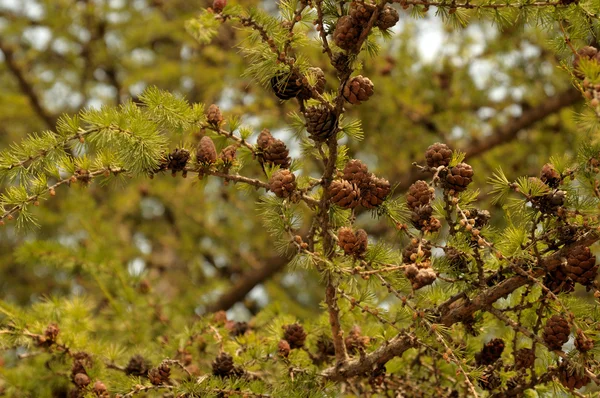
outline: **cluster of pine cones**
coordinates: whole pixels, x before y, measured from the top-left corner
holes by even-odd
[[[382,204],[391,191],[391,186],[388,180],[376,176],[368,171],[368,167],[360,160],[354,159],[348,162],[345,166],[342,173],[342,179],[332,181],[328,189],[328,193],[329,197],[333,203],[345,209],[351,209],[356,208],[359,204],[368,209],[376,208]]]
[[[415,238],[405,247],[402,254],[403,258],[403,262],[406,266],[404,272],[406,277],[411,281],[413,289],[417,290],[425,286],[431,285],[437,278],[437,273],[431,268],[431,246],[429,242],[424,239],[419,240]]]
[[[338,19],[333,35],[333,40],[337,46],[344,50],[350,51],[357,50],[356,46],[363,31],[368,25],[376,9],[376,5],[372,4],[367,1],[354,0],[350,5],[349,14]],[[378,14],[374,24],[377,27],[382,30],[388,29],[394,26],[399,20],[399,14],[393,7],[386,5]]]
[[[289,354],[292,349],[303,349],[307,336],[303,326],[297,323],[292,324],[283,326],[284,334],[278,345],[278,351],[280,356],[287,358]]]

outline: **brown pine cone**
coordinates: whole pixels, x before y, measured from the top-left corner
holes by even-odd
[[[367,233],[362,229],[358,229],[355,233],[351,227],[342,227],[338,232],[338,244],[344,251],[346,255],[351,255],[357,257],[361,257],[365,252],[367,248],[368,244],[368,238]]]
[[[168,382],[170,375],[170,368],[168,363],[163,362],[156,368],[152,368],[148,373],[148,377],[150,381],[153,385],[159,385]]]
[[[316,79],[315,85],[313,87],[316,92],[323,95],[325,89],[326,81],[325,75],[322,69],[317,67],[310,67],[307,73],[313,75]],[[313,92],[306,86],[309,84],[307,80],[306,82],[297,96],[299,99],[306,100],[313,98]]]
[[[407,195],[407,203],[409,207],[413,210],[420,206],[424,205],[428,205],[433,199],[434,195],[434,191],[425,181],[419,180],[410,186]]]
[[[479,384],[481,388],[487,391],[493,391],[501,386],[501,380],[499,376],[495,373],[493,369],[487,371],[483,374],[479,380]]]
[[[375,10],[375,5],[365,3],[359,0],[360,1],[353,1],[350,5],[349,15],[355,19],[359,25],[363,26],[367,25],[372,15]]]
[[[411,280],[413,289],[417,290],[421,288],[432,284],[436,280],[437,276],[434,270],[430,268],[423,268],[418,271],[416,276]]]
[[[263,151],[262,154],[262,159],[267,163],[278,165],[283,169],[288,169],[291,163],[291,159],[289,156],[289,151],[285,144],[282,140],[272,138],[272,139]]]
[[[166,167],[174,172],[172,173],[178,172],[176,171],[181,171],[185,168],[190,157],[190,154],[188,150],[183,148],[177,148],[170,153],[167,158],[168,162]]]
[[[362,206],[369,209],[380,206],[384,201],[390,192],[391,188],[389,181],[383,178],[378,178],[371,174],[367,185],[361,188],[361,202]]]
[[[407,264],[414,263],[420,257],[421,261],[431,258],[431,246],[429,242],[423,239],[422,239],[420,243],[417,239],[412,239],[409,245],[404,248],[403,253],[403,263]]]
[[[379,15],[377,20],[376,25],[379,29],[384,30],[391,28],[396,25],[399,20],[399,15],[396,9],[388,5],[386,5]]]
[[[577,246],[567,253],[567,264],[563,266],[566,276],[576,282],[586,286],[590,285],[595,279],[598,272],[598,266],[596,263],[596,256],[591,252],[589,247],[581,246]]]
[[[234,375],[236,372],[232,356],[225,352],[221,352],[213,362],[212,367],[213,375],[221,377],[228,377]]]
[[[505,344],[503,340],[499,338],[496,338],[485,344],[480,352],[476,356],[476,361],[478,366],[486,365],[490,365],[496,362],[500,358],[505,347]]]
[[[105,384],[102,381],[98,380],[94,383],[93,389],[93,393],[98,397],[104,398],[108,398],[110,396],[107,389]]]
[[[325,141],[335,134],[337,130],[337,118],[335,114],[323,105],[315,105],[307,108],[304,115],[306,120],[306,129],[312,139],[316,141]]]
[[[542,168],[540,178],[545,184],[552,188],[557,188],[561,181],[561,176],[556,170],[552,164],[546,163]]]
[[[558,315],[553,315],[546,323],[543,332],[543,338],[546,344],[553,350],[560,350],[564,343],[568,342],[570,331],[570,325],[566,319]]]
[[[306,339],[307,335],[303,327],[297,323],[292,324],[284,326],[284,339],[288,342],[291,349],[298,349],[303,347]]]
[[[342,208],[347,209],[355,208],[360,202],[360,190],[355,184],[350,182],[346,180],[336,180],[331,183],[328,189],[331,201],[337,205]]]
[[[574,369],[569,369],[564,363],[560,366],[558,378],[562,385],[566,388],[572,391],[579,389],[586,385],[590,383],[591,379],[583,373],[576,372]]]
[[[128,375],[139,376],[146,376],[151,366],[150,362],[142,356],[137,354],[132,356],[125,369],[125,373]]]
[[[264,150],[271,144],[274,139],[274,138],[269,130],[265,128],[265,129],[262,130],[257,138],[257,147],[262,150]]]
[[[427,148],[425,155],[428,167],[448,166],[452,158],[452,151],[446,144],[440,143],[435,143]]]
[[[349,80],[344,87],[342,94],[346,101],[354,105],[358,105],[362,102],[367,101],[373,94],[373,84],[370,79],[366,78],[361,75],[358,75]]]
[[[350,50],[354,48],[361,34],[362,30],[360,24],[356,19],[349,15],[339,17],[333,35],[333,39],[336,45],[344,50]]]
[[[489,211],[488,210],[472,209],[474,210],[470,210],[470,218],[474,219],[475,221],[474,227],[480,229],[489,223],[490,218],[491,220],[491,215]]]
[[[91,356],[86,352],[80,351],[82,352],[77,352],[73,354],[73,361],[71,371],[72,377],[78,373],[82,373],[87,374],[87,369],[92,368],[93,364],[93,360]]]
[[[216,148],[212,139],[208,136],[204,136],[200,141],[197,148],[196,155],[197,162],[201,165],[205,167],[210,165],[216,162],[217,156]]]
[[[344,168],[343,173],[343,178],[355,184],[360,188],[368,186],[370,179],[371,173],[369,173],[366,165],[361,161],[357,159],[353,159],[348,161]]]
[[[471,166],[465,163],[459,163],[459,164],[449,169],[448,173],[445,180],[447,189],[450,189],[459,192],[464,191],[467,187],[472,181],[473,174],[473,170]]]
[[[444,249],[446,257],[450,266],[455,270],[459,272],[464,272],[468,271],[468,265],[469,261],[467,255],[461,251],[453,247],[447,246]]]
[[[317,342],[317,347],[318,351],[321,356],[334,356],[335,354],[335,348],[332,339],[326,336],[320,336]]]
[[[295,175],[287,169],[280,169],[272,175],[269,181],[269,189],[274,192],[276,196],[282,198],[286,198],[290,196],[294,191],[296,187]]]
[[[279,355],[285,358],[287,358],[289,355],[291,349],[290,344],[285,340],[283,339],[279,341],[278,346],[278,351]]]
[[[247,322],[232,322],[228,328],[230,331],[230,335],[235,337],[244,335],[250,328]]]
[[[297,75],[293,74],[286,73],[282,73],[273,77],[270,82],[272,88],[274,92],[277,97],[283,100],[288,100],[295,97],[299,94],[303,87],[300,80]]]
[[[598,60],[599,57],[597,48],[590,46],[585,46],[577,51],[577,55],[573,62],[574,75],[580,79],[584,79],[585,75],[579,70],[581,59]]]
[[[515,364],[516,369],[524,369],[533,367],[535,360],[535,353],[533,349],[527,348],[522,348],[517,350],[514,354]]]
[[[585,335],[581,329],[578,329],[576,335],[577,333],[575,340],[575,346],[580,352],[584,353],[594,348],[594,344],[593,340],[592,340]]]
[[[348,335],[345,339],[345,343],[347,351],[353,354],[355,354],[365,350],[367,346],[370,342],[370,337],[362,335],[360,327],[356,324],[351,330]]]
[[[88,375],[83,373],[78,373],[73,377],[73,381],[75,385],[79,388],[83,388],[90,384],[91,381]]]
[[[223,149],[220,154],[220,158],[223,162],[225,165],[230,167],[233,163],[235,161],[236,157],[237,146],[235,145],[230,145]]]
[[[46,328],[44,332],[45,341],[48,342],[55,342],[57,338],[60,331],[60,330],[59,326],[55,323],[50,323]]]
[[[563,206],[566,198],[566,191],[558,190],[549,193],[542,196],[536,197],[531,200],[539,209],[542,213],[547,214],[551,214],[556,213],[559,207]]]
[[[544,279],[543,284],[551,291],[555,294],[564,293],[569,293],[574,291],[574,282],[566,277],[562,269],[558,269],[547,273]]]
[[[213,104],[211,105],[210,105],[206,113],[207,122],[213,126],[218,128],[222,123],[224,119],[221,112],[219,107],[217,105]]]

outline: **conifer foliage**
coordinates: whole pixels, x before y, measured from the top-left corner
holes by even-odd
[[[243,28],[247,35],[240,48],[247,60],[246,74],[275,98],[298,106],[286,119],[295,133],[293,145],[302,147],[302,160],[267,128],[255,131],[215,105],[192,104],[176,95],[150,86],[136,101],[60,117],[55,130],[33,135],[0,153],[0,177],[7,187],[0,197],[0,224],[19,235],[37,224],[35,207],[59,200],[66,188],[136,179],[196,178],[199,186],[215,180],[256,190],[262,195],[257,205],[274,250],[288,257],[290,272],[302,267],[319,275],[322,287],[323,312],[304,323],[275,305],[261,311],[248,323],[232,321],[223,312],[190,314],[162,311],[146,281],[133,286],[114,261],[102,261],[99,253],[31,245],[19,255],[31,261],[69,262],[82,272],[114,274],[120,289],[107,288],[99,277],[94,278],[103,297],[100,303],[84,297],[49,298],[26,309],[0,301],[0,396],[132,397],[137,396],[216,397],[439,396],[522,396],[527,391],[549,396],[559,391],[586,394],[600,386],[598,352],[600,322],[597,245],[599,239],[600,177],[598,170],[600,155],[600,64],[597,50],[583,42],[597,30],[600,6],[591,1],[377,1],[281,0],[277,14],[218,0],[185,26],[200,44],[214,40],[223,24]],[[378,89],[363,69],[381,41],[389,37],[402,14],[420,17],[435,5],[437,15],[451,26],[462,27],[475,17],[503,25],[538,23],[555,33],[568,55],[563,64],[591,110],[580,118],[582,129],[590,132],[590,139],[575,158],[555,157],[540,168],[539,176],[523,176],[511,182],[500,168],[488,178],[487,187],[474,187],[478,171],[462,153],[441,142],[431,145],[414,165],[420,177],[403,196],[385,176],[368,169],[366,159],[349,159],[346,142],[363,138],[361,124],[346,117],[347,108],[377,102]],[[379,241],[356,223],[366,213],[389,223],[398,232],[395,242]],[[481,195],[489,195],[498,206],[488,211],[479,207]],[[318,163],[321,175],[305,174],[302,161]],[[313,65],[314,48],[327,63],[328,70]],[[127,318],[136,324],[133,331],[114,320]],[[493,217],[502,220],[501,227],[489,225]],[[591,26],[583,33],[580,22],[584,18]],[[302,229],[300,220],[307,220],[310,228]]]

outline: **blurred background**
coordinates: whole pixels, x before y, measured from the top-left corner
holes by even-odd
[[[183,322],[208,311],[227,310],[234,319],[246,320],[270,302],[302,319],[313,317],[322,298],[318,275],[310,270],[283,271],[288,260],[274,253],[256,210],[257,192],[243,191],[212,178],[205,182],[162,175],[152,179],[128,180],[126,184],[64,188],[37,210],[41,227],[17,233],[10,224],[0,229],[0,299],[23,305],[34,303],[49,295],[104,297],[95,304],[100,311],[117,297],[135,303],[137,293],[151,290],[158,293],[147,308],[161,320],[180,317]],[[410,164],[422,161],[424,150],[436,141],[467,152],[467,161],[473,165],[482,208],[489,208],[485,180],[500,165],[510,179],[522,175],[536,175],[552,154],[571,153],[580,138],[573,120],[582,100],[548,43],[553,39],[537,28],[516,25],[502,31],[487,22],[472,21],[466,29],[446,29],[432,8],[426,17],[416,20],[403,10],[392,39],[381,43],[381,53],[373,59],[365,57],[359,73],[372,79],[376,93],[366,104],[348,108],[348,114],[362,120],[366,138],[361,142],[348,142],[351,154],[367,163],[371,170],[397,184],[394,195],[401,195],[419,176]],[[195,102],[219,105],[227,118],[238,117],[258,134],[265,127],[289,146],[293,157],[301,153],[286,125],[287,113],[298,108],[295,100],[282,103],[268,90],[241,76],[247,66],[237,46],[246,34],[226,24],[211,45],[200,45],[185,31],[185,22],[211,3],[204,0],[0,0],[0,151],[33,132],[52,130],[60,114],[76,114],[81,108],[117,105],[137,98],[146,87],[154,85]],[[370,238],[400,245],[402,241],[389,225],[364,212],[357,224],[368,231]],[[336,88],[336,75],[316,46],[304,49],[314,65],[326,71],[329,91]],[[171,147],[194,144],[201,136],[199,130],[185,137],[171,136]],[[243,5],[255,5],[276,13],[276,5],[270,1],[242,0]],[[249,162],[241,171],[245,175],[260,177],[260,166]],[[305,161],[305,173],[319,172],[319,164]],[[501,212],[496,212],[493,223],[503,224]],[[7,186],[0,181],[0,193]]]

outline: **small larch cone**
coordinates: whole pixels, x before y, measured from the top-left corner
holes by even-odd
[[[374,5],[370,4],[360,1],[353,1],[350,5],[349,15],[352,16],[359,25],[366,25],[369,21],[376,7]]]
[[[388,5],[387,4],[379,14],[376,25],[379,29],[384,30],[391,28],[396,25],[399,20],[399,15],[396,9]]]
[[[88,375],[83,373],[78,373],[73,377],[73,381],[76,386],[80,388],[83,388],[90,384],[91,381]]]
[[[204,136],[200,141],[197,148],[196,154],[196,158],[198,163],[203,166],[208,166],[215,163],[217,159],[217,153],[216,148],[212,139],[208,136]]]
[[[289,168],[291,163],[291,159],[289,156],[289,151],[285,144],[282,140],[276,139],[273,138],[262,152],[262,157],[265,162],[270,164],[279,165],[282,169]]]
[[[431,258],[431,245],[427,240],[422,239],[420,243],[417,239],[412,239],[409,245],[406,246],[402,254],[403,258],[403,262],[406,264],[413,263],[419,259],[423,260]]]
[[[540,175],[540,179],[547,185],[552,188],[557,188],[561,181],[561,176],[556,170],[552,164],[546,163],[542,168]]]
[[[276,196],[282,198],[286,198],[290,196],[294,191],[296,187],[295,175],[290,171],[286,169],[281,169],[274,173],[271,177],[269,181],[269,189],[274,192]]]
[[[418,271],[415,277],[411,279],[413,290],[417,290],[421,288],[432,284],[438,278],[434,270],[430,268],[423,268]]]
[[[274,140],[275,139],[272,135],[269,129],[263,129],[259,134],[257,138],[257,144],[256,144],[258,148],[264,151]]]
[[[444,249],[446,257],[450,266],[455,270],[459,272],[464,272],[468,270],[469,259],[465,253],[453,247],[447,246]]]
[[[572,280],[585,286],[590,285],[594,280],[598,272],[598,266],[596,263],[596,256],[591,252],[589,247],[581,246],[577,246],[567,254],[567,264],[563,267],[567,277],[571,278]]]
[[[368,168],[361,160],[353,159],[347,162],[343,170],[343,178],[355,184],[360,188],[367,186],[369,182],[371,174],[369,173]]]
[[[213,104],[211,105],[210,105],[206,113],[207,122],[214,127],[219,128],[222,123],[223,123],[224,119],[219,107],[217,105]]]
[[[490,365],[496,362],[500,358],[505,347],[505,344],[503,340],[498,338],[496,338],[485,344],[480,352],[476,356],[476,361],[478,366],[486,365]]]
[[[213,9],[215,13],[221,13],[227,4],[227,0],[214,0],[213,3],[212,9]]]
[[[570,325],[566,319],[558,315],[553,315],[546,323],[543,332],[543,339],[546,344],[553,350],[560,350],[564,344],[568,341],[570,332]]]
[[[562,364],[559,370],[558,378],[562,385],[566,388],[572,391],[579,389],[586,385],[590,383],[591,379],[587,375],[582,372],[578,372],[574,369],[569,368],[564,364]]]
[[[295,349],[302,348],[304,345],[307,335],[303,327],[297,323],[292,324],[284,326],[284,340],[288,342],[291,349]]]
[[[353,17],[349,15],[339,17],[333,35],[333,40],[337,46],[345,50],[350,50],[354,48],[361,34],[362,30],[359,22]]]
[[[128,375],[139,376],[146,376],[151,366],[150,362],[141,355],[137,354],[130,358],[130,360],[127,365],[124,372]]]
[[[378,178],[373,175],[371,175],[368,182],[365,186],[361,187],[361,202],[362,206],[369,209],[380,206],[384,201],[388,195],[391,191],[391,186],[388,180],[382,178]]]
[[[486,371],[479,380],[479,384],[481,388],[487,391],[491,391],[496,389],[501,386],[502,382],[500,378],[493,369]]]
[[[368,100],[372,96],[374,91],[373,84],[370,79],[369,79],[360,75],[354,77],[348,81],[344,87],[343,92],[344,99],[350,103],[356,105]]]
[[[338,244],[344,251],[345,255],[351,255],[357,257],[361,257],[366,251],[368,243],[368,237],[366,231],[360,229],[354,232],[352,228],[348,227],[342,227],[338,232]]]
[[[230,145],[223,149],[220,154],[220,158],[223,162],[225,165],[230,167],[233,163],[235,161],[236,157],[237,146],[235,145]]]
[[[584,79],[585,75],[581,72],[580,67],[581,59],[598,60],[599,56],[598,50],[594,47],[590,46],[585,46],[577,51],[577,54],[573,62],[574,73],[576,77],[580,79]]]
[[[271,86],[276,96],[280,99],[284,100],[288,100],[296,97],[301,91],[303,87],[296,74],[282,73],[275,76],[271,79]]]
[[[306,121],[306,129],[312,139],[316,141],[325,141],[335,134],[337,129],[337,118],[334,112],[325,106],[323,105],[315,105],[307,108],[304,114]]]
[[[93,393],[98,397],[104,398],[108,398],[109,394],[106,386],[102,381],[98,380],[99,381],[96,381],[93,387]]]
[[[332,202],[341,207],[345,209],[349,209],[354,208],[360,203],[360,190],[355,184],[350,182],[346,180],[336,180],[331,183],[328,189],[330,198]]]
[[[312,67],[308,69],[307,73],[315,77],[316,79],[313,89],[319,94],[323,94],[325,89],[326,81],[325,75],[322,69],[316,67]],[[306,85],[309,85],[308,81],[306,81],[297,96],[298,99],[307,100],[314,97],[313,91]]]
[[[452,151],[446,144],[440,143],[436,143],[430,146],[429,146],[425,153],[427,164],[430,167],[448,166],[452,158]]]
[[[183,148],[178,148],[173,151],[169,154],[167,158],[168,162],[166,168],[172,170],[173,175],[179,171],[184,171],[185,168],[190,157],[190,154],[188,150]]]
[[[533,367],[535,360],[535,353],[533,349],[527,348],[522,348],[517,350],[514,354],[515,364],[516,369],[522,369],[529,368]]]
[[[286,358],[288,357],[291,350],[291,348],[289,342],[283,339],[279,341],[278,346],[278,352],[280,356]]]
[[[233,375],[235,372],[235,368],[232,356],[222,351],[213,362],[212,367],[213,375],[223,377],[227,377]]]
[[[347,351],[354,354],[365,350],[367,346],[370,342],[370,337],[362,335],[361,330],[359,326],[355,325],[351,330],[348,335],[345,339],[345,343]]]
[[[577,350],[583,353],[589,351],[594,348],[594,344],[593,340],[592,340],[585,335],[581,329],[577,329],[577,334],[575,340],[575,346]]]
[[[159,385],[168,382],[170,375],[170,368],[168,364],[163,362],[156,368],[152,368],[148,373],[148,377],[150,381],[153,385]]]
[[[446,181],[446,187],[455,191],[458,192],[464,191],[471,182],[474,173],[472,167],[465,163],[460,163],[455,166],[451,168],[446,176],[445,183]]]
[[[409,207],[413,210],[420,206],[424,205],[428,205],[433,199],[434,191],[425,181],[419,180],[410,186],[408,191],[407,198],[407,203]]]

